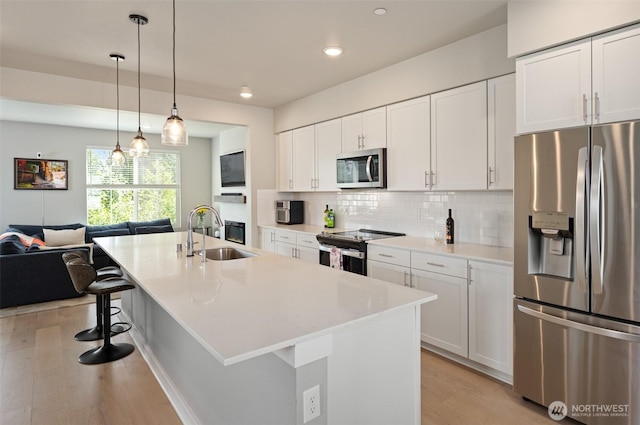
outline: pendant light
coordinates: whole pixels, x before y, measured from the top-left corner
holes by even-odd
[[[112,53],[109,57],[116,62],[117,73],[116,74],[117,98],[116,102],[117,110],[117,140],[115,149],[111,152],[111,166],[124,166],[126,163],[126,157],[124,153],[121,149],[119,141],[119,62],[125,59],[123,55]]]
[[[176,83],[175,60],[175,26],[175,0],[173,0],[173,105],[171,109],[171,116],[168,118],[163,127],[161,141],[163,145],[178,146],[188,146],[188,134],[183,120],[179,117],[176,102]]]
[[[148,24],[148,19],[141,15],[132,14],[128,16],[130,20],[137,25],[138,35],[137,33],[138,39],[138,129],[137,134],[133,139],[130,145],[129,155],[133,157],[144,157],[149,155],[149,146],[142,134],[140,122],[141,99],[140,74],[140,26]]]

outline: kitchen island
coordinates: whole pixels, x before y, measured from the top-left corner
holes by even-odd
[[[233,260],[201,262],[201,256],[187,257],[185,251],[177,252],[177,245],[186,242],[186,232],[99,238],[94,239],[123,269],[137,285],[135,290],[122,293],[123,312],[133,324],[132,336],[184,423],[257,424],[420,424],[420,305],[437,298],[432,294],[313,264],[205,236],[206,248],[231,246],[257,255]],[[316,388],[318,405],[304,410],[305,391]],[[201,234],[194,239],[202,244]]]

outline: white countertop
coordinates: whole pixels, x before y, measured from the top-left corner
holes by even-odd
[[[456,243],[448,245],[443,242],[437,242],[432,239],[412,236],[405,236],[401,237],[396,237],[380,239],[368,242],[369,244],[406,249],[412,251],[416,251],[454,256],[472,260],[489,261],[511,266],[513,263],[513,249],[511,248],[490,246],[486,245],[463,243]]]
[[[254,257],[236,260],[201,262],[200,256],[186,257],[186,251],[176,253],[176,244],[186,242],[186,232],[167,233],[95,238],[96,242],[113,258],[118,262],[131,278],[225,366],[319,337],[395,310],[425,303],[437,299],[433,294],[322,266],[213,238],[206,237],[206,248],[229,246],[259,254]],[[202,234],[193,238],[202,244]]]

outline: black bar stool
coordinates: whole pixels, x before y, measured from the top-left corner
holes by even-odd
[[[100,295],[96,295],[96,326],[82,331],[73,336],[76,341],[92,341],[99,340],[104,338],[103,325],[103,297]],[[101,280],[114,277],[122,277],[124,272],[118,267],[112,266],[108,266],[96,270],[97,274],[96,280]],[[116,322],[111,325],[111,337],[130,330],[131,324],[124,322]],[[62,254],[62,258],[65,263],[75,258],[80,258],[87,261],[87,257],[85,253],[81,251],[70,251]],[[120,312],[119,307],[111,307],[109,311],[112,316]],[[113,312],[110,310],[117,310]]]
[[[97,280],[97,273],[95,269],[82,258],[74,258],[65,263],[74,286],[77,292],[91,294],[103,297],[102,309],[103,325],[103,329],[107,330],[111,328],[110,301],[110,294],[116,292],[133,289],[136,286],[130,281],[120,277],[112,277],[101,280]],[[134,346],[127,343],[111,343],[111,332],[104,332],[104,342],[102,346],[87,351],[78,357],[78,362],[85,364],[99,364],[114,361],[125,357],[134,351]]]

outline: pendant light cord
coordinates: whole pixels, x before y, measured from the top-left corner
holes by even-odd
[[[116,77],[117,83],[117,148],[120,149],[119,138],[119,63],[120,59],[116,56],[117,74],[117,79]]]
[[[176,40],[175,36],[176,32],[175,5],[175,0],[173,0],[173,53],[172,51],[173,57],[173,108],[176,109],[176,65],[175,67],[176,62],[175,58],[176,46]]]
[[[141,130],[141,117],[140,119],[141,103],[140,72],[140,26],[141,22],[139,18],[137,22],[138,38],[138,112],[139,110],[138,117],[138,122],[139,126],[138,131],[139,133]]]

